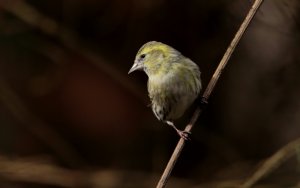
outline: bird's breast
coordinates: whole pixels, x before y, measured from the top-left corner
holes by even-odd
[[[196,97],[195,92],[191,92],[187,84],[183,82],[179,79],[180,77],[165,76],[160,78],[156,77],[149,78],[148,83],[148,90],[150,99],[152,103],[152,109],[154,113],[158,119],[162,120],[163,116],[165,118],[163,120],[171,120],[179,118],[195,99]]]

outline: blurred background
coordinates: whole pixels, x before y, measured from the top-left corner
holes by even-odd
[[[197,63],[201,69],[203,84],[205,88],[231,40],[254,1],[248,0],[219,1],[179,0],[61,0],[0,0],[0,186],[9,188],[50,187],[154,187],[159,179],[178,140],[177,134],[170,128],[157,120],[148,106],[149,102],[146,89],[147,77],[143,72],[126,75],[141,45],[150,40],[160,41],[172,46]],[[209,106],[200,117],[186,146],[172,174],[167,187],[230,187],[250,176],[264,160],[288,143],[300,136],[300,24],[300,2],[296,0],[265,0],[229,62],[209,100]],[[259,182],[260,187],[289,187],[300,186],[300,176],[299,154],[290,157]],[[192,114],[192,110],[175,123],[183,129]]]

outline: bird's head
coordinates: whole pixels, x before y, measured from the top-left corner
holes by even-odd
[[[180,53],[180,52],[169,46],[160,42],[153,41],[149,42],[148,42],[141,47],[136,55],[134,63],[128,73],[129,74],[134,71],[139,70],[143,70],[149,76],[162,73],[169,70],[168,69],[169,67],[174,60],[179,57]]]

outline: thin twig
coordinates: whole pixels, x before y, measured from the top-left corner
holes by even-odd
[[[247,15],[240,27],[229,46],[226,51],[218,66],[209,83],[205,91],[204,92],[203,97],[206,101],[207,100],[211,94],[221,74],[237,45],[248,26],[261,4],[262,4],[263,0],[256,0]],[[160,179],[157,185],[157,188],[161,188],[165,187],[171,172],[172,171],[181,152],[185,144],[185,140],[181,138],[178,143]],[[195,111],[189,124],[185,127],[185,131],[190,132],[198,118],[201,113],[202,113],[203,109],[199,106]]]
[[[116,187],[129,188],[136,187],[151,188],[159,174],[150,174],[146,172],[138,171],[121,170],[111,169],[103,169],[83,170],[77,170],[61,167],[52,162],[36,156],[30,159],[26,158],[10,158],[0,155],[0,184],[2,185],[3,180],[15,182],[20,184],[23,183],[27,183],[45,185],[52,187],[79,188],[97,188],[101,187],[110,188]],[[190,187],[196,183],[189,180],[177,178],[172,183],[172,187],[177,188],[186,187]]]
[[[282,164],[284,162],[294,155],[299,147],[300,147],[300,138],[297,139],[289,143],[280,149],[263,163],[259,169],[242,184],[241,188],[249,188],[256,184],[258,181],[267,175]]]
[[[115,67],[106,61],[103,57],[98,54],[94,53],[89,49],[85,48],[86,45],[82,42],[77,34],[63,25],[58,23],[53,19],[45,15],[41,12],[36,9],[25,1],[21,0],[16,0],[12,1],[6,0],[0,0],[0,11],[2,7],[2,9],[12,14],[24,22],[48,35],[55,37],[60,40],[63,45],[67,48],[87,59],[91,64],[95,66],[99,69],[104,72],[112,78],[118,83],[133,94],[137,98],[143,102],[146,103],[142,93],[140,92],[141,90],[137,88],[137,86],[127,79],[127,73],[126,76],[122,73]]]
[[[99,187],[139,187],[150,188],[153,184],[156,178],[158,177],[157,174],[149,174],[144,172],[134,171],[128,171],[109,169],[95,169],[92,171],[68,169],[59,166],[48,160],[44,157],[35,156],[28,158],[10,158],[0,155],[0,185],[3,180],[21,183],[30,183],[43,185],[75,188],[78,187],[94,188]],[[169,187],[203,187],[232,188],[242,188],[241,186],[243,181],[240,179],[235,179],[218,181],[214,181],[198,184],[190,180],[180,179],[174,179]],[[297,139],[282,148],[268,160],[277,161],[281,164],[293,154],[295,153],[295,149],[300,146],[300,139]],[[286,174],[288,175],[281,177],[280,182],[293,182],[299,179],[297,175]],[[276,188],[281,187],[275,182],[266,182],[255,185],[256,188],[261,187]],[[298,184],[293,187],[300,187]],[[278,162],[277,165],[270,165],[273,166],[279,166]]]

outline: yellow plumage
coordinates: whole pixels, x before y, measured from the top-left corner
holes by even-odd
[[[156,117],[160,120],[167,123],[175,129],[180,136],[186,139],[188,135],[184,132],[179,130],[174,126],[173,121],[183,115],[186,110],[195,100],[198,96],[201,89],[200,71],[197,65],[192,61],[181,54],[180,52],[169,46],[160,42],[152,41],[143,45],[138,52],[133,65],[129,72],[130,73],[136,70],[143,70],[148,76],[148,89],[149,95],[152,105],[152,109]]]

